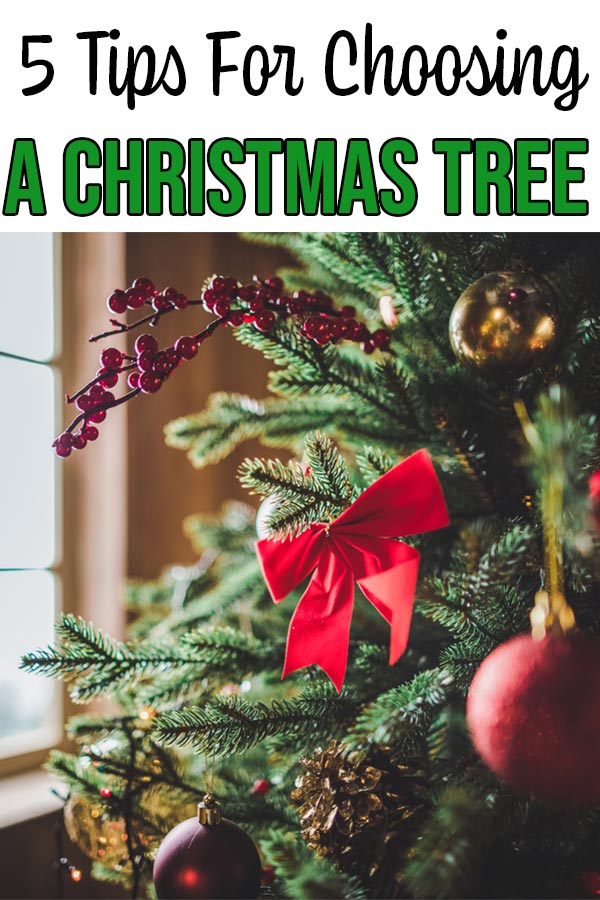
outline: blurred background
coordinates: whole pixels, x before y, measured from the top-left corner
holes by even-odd
[[[196,562],[181,525],[187,514],[216,511],[226,498],[248,499],[234,477],[239,462],[258,448],[248,445],[217,466],[196,472],[181,452],[165,447],[162,428],[171,419],[203,409],[210,394],[222,390],[265,396],[267,364],[262,357],[239,344],[224,328],[203,346],[193,362],[180,368],[156,396],[143,396],[111,413],[100,427],[100,440],[66,460],[56,460],[49,444],[72,417],[62,398],[94,377],[103,345],[125,346],[124,339],[90,345],[88,337],[108,328],[107,295],[116,287],[126,288],[138,275],[149,276],[159,289],[170,285],[196,299],[206,278],[216,273],[247,281],[254,273],[266,278],[289,260],[282,251],[246,241],[234,234],[122,233],[0,234],[0,264],[3,276],[2,325],[0,332],[0,410],[3,439],[0,444],[0,602],[3,622],[0,631],[0,897],[55,898],[56,820],[59,803],[41,766],[51,746],[66,746],[62,723],[72,710],[56,683],[18,672],[19,655],[51,642],[53,618],[60,609],[85,616],[118,638],[123,634],[122,588],[126,578],[154,578],[166,567]],[[156,333],[162,345],[171,344],[179,335],[197,332],[210,317],[200,309],[192,308],[163,318]],[[89,880],[87,861],[71,846],[64,849],[82,874],[81,882],[67,882],[67,897],[120,897],[119,890]]]

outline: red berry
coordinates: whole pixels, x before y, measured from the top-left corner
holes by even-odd
[[[155,351],[147,350],[143,350],[137,358],[137,365],[141,371],[150,371],[154,362],[156,355]]]
[[[152,372],[162,377],[168,374],[171,370],[172,366],[167,358],[165,353],[160,353],[155,359],[152,366]]]
[[[282,279],[276,276],[267,279],[266,284],[276,292],[281,292],[283,288],[284,284]]]
[[[218,276],[213,279],[211,286],[215,292],[220,292],[224,289],[225,285],[225,279]]]
[[[255,299],[250,299],[249,304],[249,309],[253,312],[257,312],[263,309],[265,304],[263,298],[253,298]]]
[[[228,300],[224,299],[218,299],[213,306],[213,312],[219,317],[224,317],[229,313],[230,309],[230,304]]]
[[[76,401],[76,407],[82,412],[87,411],[93,403],[92,398],[87,394],[82,394]]]
[[[263,301],[263,304],[270,300],[274,299],[273,292],[266,288],[262,287],[255,292],[255,297],[258,299]]]
[[[214,303],[217,298],[214,289],[208,288],[203,291],[202,296],[203,306],[205,310],[209,312],[213,312]]]
[[[56,445],[65,448],[70,448],[73,443],[73,435],[69,432],[64,432],[57,438]]]
[[[361,331],[361,326],[354,318],[350,318],[346,320],[347,331],[346,334],[347,339],[352,340],[356,340]]]
[[[135,288],[129,288],[125,293],[128,307],[131,309],[139,309],[144,305],[146,297],[142,290],[139,290]]]
[[[110,404],[114,403],[115,398],[113,393],[109,391],[105,391],[103,398],[103,404],[109,405]]]
[[[347,305],[341,308],[340,313],[343,318],[351,318],[355,316],[356,312],[355,308],[351,306]]]
[[[139,387],[143,393],[147,393],[149,394],[157,392],[160,388],[162,383],[161,378],[151,372],[144,372],[140,375],[139,382]]]
[[[258,310],[255,316],[255,327],[262,332],[269,332],[274,326],[276,317],[274,312],[268,309]]]
[[[87,439],[84,433],[82,432],[73,436],[73,443],[72,445],[73,449],[80,450],[84,449],[87,444]]]
[[[376,329],[371,336],[371,340],[375,347],[379,349],[384,349],[388,347],[390,343],[391,339],[391,335],[387,330],[383,329]]]
[[[135,342],[135,349],[136,355],[140,355],[143,351],[156,351],[158,348],[158,343],[155,337],[150,334],[146,333],[139,335]]]
[[[271,782],[267,779],[260,779],[255,781],[251,790],[251,794],[264,795],[268,794],[272,787]]]
[[[254,285],[246,285],[238,289],[237,295],[240,300],[245,302],[249,300],[254,294]]]
[[[96,411],[92,411],[87,420],[96,423],[100,423],[104,421],[106,417],[106,409],[100,409]]]
[[[89,392],[89,396],[94,403],[95,404],[102,400],[106,392],[104,388],[100,384],[96,384],[91,387]]]
[[[173,299],[173,305],[178,309],[184,309],[188,304],[188,298],[185,294],[178,292]]]
[[[60,444],[56,444],[55,449],[56,455],[62,458],[66,458],[70,456],[71,452],[71,446],[63,446]]]
[[[99,434],[98,430],[95,426],[86,424],[81,430],[81,433],[84,435],[88,442],[90,441],[94,441],[98,438]]]
[[[100,365],[105,368],[113,371],[117,369],[121,366],[123,359],[123,354],[116,348],[111,347],[103,350],[100,356]]]
[[[107,369],[103,367],[97,371],[96,376],[103,376],[99,383],[102,386],[106,388],[111,388],[115,386],[118,382],[119,375],[115,372],[111,372]]]
[[[230,312],[228,319],[228,324],[232,327],[237,327],[243,324],[244,320],[244,314],[242,310],[234,310]]]
[[[376,348],[371,342],[370,340],[361,342],[360,347],[362,351],[368,355],[372,354]]]
[[[134,280],[132,287],[140,291],[144,294],[147,299],[154,295],[155,291],[155,286],[151,279],[144,277],[139,277]]]
[[[313,339],[319,346],[324,346],[329,343],[331,338],[331,334],[328,326],[324,327]]]
[[[324,320],[317,316],[312,316],[306,320],[304,324],[304,332],[307,337],[313,339],[320,333],[324,325]]]
[[[174,347],[180,358],[187,360],[192,359],[196,354],[198,350],[198,344],[192,337],[186,336],[182,336],[176,340]]]
[[[135,389],[139,388],[139,380],[140,374],[137,370],[129,374],[128,379],[128,384],[130,388]]]
[[[107,306],[110,311],[116,314],[121,314],[127,311],[127,301],[125,291],[117,289],[107,298]]]
[[[152,306],[156,312],[164,311],[171,308],[172,306],[170,299],[165,296],[164,292],[155,296],[152,302]]]
[[[295,315],[293,316],[299,315],[302,311],[302,305],[298,301],[294,300],[289,300],[286,305],[287,311],[290,315]]]
[[[236,279],[227,276],[224,280],[223,290],[231,295],[234,291],[238,291],[237,290],[238,285]]]
[[[171,367],[175,367],[179,363],[180,359],[179,355],[174,347],[170,347],[165,350],[165,357],[168,361]]]
[[[166,287],[162,292],[166,299],[170,301],[170,302],[174,300],[178,293],[173,287]]]
[[[274,883],[275,877],[275,871],[274,867],[270,866],[265,866],[262,868],[261,879],[261,883],[266,885],[270,885]]]
[[[341,319],[333,319],[328,323],[329,331],[331,336],[333,340],[338,340],[345,336],[347,330],[346,321]]]

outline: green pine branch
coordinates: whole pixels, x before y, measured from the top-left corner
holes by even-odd
[[[365,900],[369,895],[357,878],[348,875],[333,866],[328,860],[320,858],[308,850],[302,840],[289,830],[277,829],[273,828],[260,842],[260,847],[266,859],[270,861],[276,871],[278,895],[295,900],[337,900],[341,897],[351,900]]]
[[[478,790],[461,784],[445,787],[439,794],[435,808],[424,827],[406,866],[405,873],[411,896],[418,898],[447,898],[471,896],[482,870],[494,835],[494,818],[497,814]]]
[[[435,716],[452,692],[452,679],[448,671],[443,669],[434,669],[416,674],[411,680],[384,693],[362,710],[350,732],[350,739],[353,744],[363,746],[373,743],[394,747],[395,751],[404,756],[409,756],[422,749],[430,726]]]
[[[39,650],[22,658],[21,667],[27,671],[59,678],[71,684],[70,694],[75,702],[87,702],[101,695],[113,695],[125,685],[135,685],[142,677],[176,668],[180,669],[181,682],[191,678],[197,681],[209,676],[213,679],[219,674],[228,677],[231,666],[251,671],[263,665],[274,656],[273,644],[266,646],[255,639],[231,629],[190,633],[178,647],[171,642],[127,644],[108,639],[101,631],[82,619],[69,614],[63,614],[57,626],[57,634],[61,641],[59,645]]]
[[[239,480],[250,492],[273,498],[275,505],[268,519],[267,524],[272,536],[284,537],[301,533],[311,524],[326,521],[336,517],[351,503],[355,495],[345,463],[332,441],[320,433],[316,432],[307,436],[305,449],[308,471],[304,470],[298,463],[292,462],[286,466],[278,460],[266,459],[246,460],[239,469]]]
[[[338,695],[329,684],[305,691],[295,699],[274,701],[269,705],[260,702],[252,703],[238,696],[217,696],[203,706],[172,711],[158,717],[156,727],[157,741],[184,747],[192,745],[196,751],[222,756],[241,753],[269,738],[283,735],[287,741],[297,741],[310,736],[318,727],[320,735],[331,736],[339,727],[341,722],[352,714],[353,704],[349,694]]]

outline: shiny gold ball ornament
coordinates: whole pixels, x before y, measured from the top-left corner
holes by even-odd
[[[125,820],[121,817],[114,819],[109,817],[101,802],[96,804],[83,797],[71,792],[64,809],[64,822],[66,831],[69,837],[89,858],[117,871],[129,865],[128,842]]]
[[[453,350],[460,362],[487,377],[502,379],[522,377],[536,368],[550,356],[560,339],[560,322],[555,294],[549,283],[537,275],[519,272],[495,272],[487,274],[469,286],[459,298],[451,314],[449,328],[450,342]]]

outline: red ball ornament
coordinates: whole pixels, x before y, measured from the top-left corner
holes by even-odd
[[[221,818],[220,809],[213,798],[208,795],[198,808],[198,817],[185,820],[168,833],[158,849],[154,863],[153,878],[158,900],[252,900],[259,895],[262,873],[260,858],[252,840],[241,828],[226,818]]]
[[[499,646],[483,661],[471,684],[467,704],[467,721],[475,747],[486,764],[504,781],[518,791],[532,794],[540,800],[557,803],[565,807],[592,806],[600,803],[600,717],[597,710],[600,697],[600,640],[582,632],[558,637],[548,636],[538,643],[529,635],[522,635]]]
[[[585,890],[589,896],[600,896],[600,873],[596,871],[586,871],[581,878],[581,882]]]
[[[600,530],[600,470],[591,476],[589,480],[589,497],[592,514],[596,528]]]
[[[251,790],[251,793],[255,795],[265,795],[269,793],[272,787],[271,782],[267,779],[260,779],[255,781]]]

